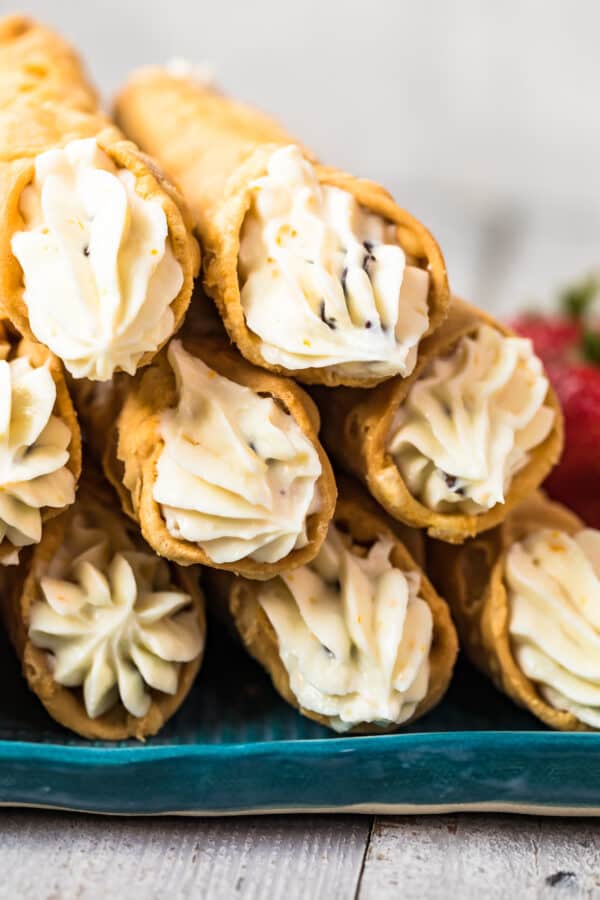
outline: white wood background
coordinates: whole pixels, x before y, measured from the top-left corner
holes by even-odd
[[[237,819],[122,819],[18,810],[4,813],[0,821],[0,861],[2,865],[1,900],[99,900],[129,897],[133,900],[339,900],[424,900],[494,900],[532,898],[594,898],[600,896],[600,845],[597,825],[593,820],[533,819],[512,816],[458,815],[434,817],[375,818],[353,816],[249,817]]]
[[[524,304],[548,303],[559,285],[600,265],[600,52],[600,5],[594,0],[508,0],[502,3],[429,0],[304,0],[301,4],[274,0],[224,0],[211,4],[192,0],[107,0],[98,4],[73,0],[31,0],[20,5],[60,27],[86,52],[93,72],[109,94],[132,66],[178,55],[212,62],[225,87],[274,111],[328,160],[384,181],[403,204],[427,221],[444,249],[454,290],[506,316]],[[338,816],[250,817],[239,819],[118,819],[27,810],[0,811],[0,898],[10,900],[90,900],[94,898],[247,900],[312,900],[458,897],[462,899],[600,898],[600,845],[598,825],[593,821],[479,815],[388,818]],[[0,12],[17,5],[0,0]]]

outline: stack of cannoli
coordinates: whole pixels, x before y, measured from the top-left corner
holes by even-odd
[[[223,95],[186,66],[149,67],[134,74],[116,98],[115,124],[102,114],[76,54],[59,37],[31,21],[15,16],[0,23],[0,209],[0,300],[5,321],[1,360],[10,397],[3,416],[7,467],[0,491],[2,610],[29,685],[56,720],[84,736],[111,739],[154,734],[182,702],[200,666],[206,631],[202,582],[208,606],[266,671],[285,702],[337,732],[378,733],[411,724],[440,701],[449,684],[458,648],[454,616],[465,651],[507,693],[553,727],[600,727],[600,604],[600,538],[538,491],[562,451],[561,409],[530,343],[450,292],[442,253],[429,231],[377,184],[327,166],[268,117]]]
[[[99,458],[121,394],[118,385],[156,357],[183,322],[199,267],[200,251],[184,200],[157,163],[127,139],[104,114],[76,53],[57,34],[19,15],[0,20],[0,444],[2,457],[0,487],[0,611],[30,687],[56,721],[84,737],[113,740],[144,738],[157,732],[184,700],[200,667],[205,639],[204,600],[197,573],[157,556],[122,510],[100,467]]]

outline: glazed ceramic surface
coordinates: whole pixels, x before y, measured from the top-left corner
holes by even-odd
[[[459,809],[480,809],[593,815],[600,812],[600,734],[552,734],[507,700],[465,662],[460,663],[449,693],[441,706],[403,734],[369,737],[339,737],[303,718],[281,701],[260,669],[234,645],[219,637],[209,645],[205,667],[185,704],[159,736],[144,743],[130,742],[114,745],[87,742],[74,737],[52,721],[22,681],[10,647],[2,642],[0,657],[4,690],[0,698],[0,803],[124,814],[233,814],[282,811],[438,812]]]

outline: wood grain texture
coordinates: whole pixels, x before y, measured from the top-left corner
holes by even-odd
[[[3,874],[0,886],[1,900],[95,900],[99,898],[129,898],[137,900],[209,900],[327,900],[354,897],[368,841],[371,820],[367,817],[347,816],[250,817],[237,819],[116,818],[22,810],[5,810],[0,817],[0,864]]]
[[[396,900],[443,900],[455,896],[465,900],[534,900],[576,900],[600,896],[600,847],[597,824],[592,821],[480,815],[377,818],[370,836],[371,817],[344,816],[252,817],[236,819],[133,819],[61,814],[43,811],[5,810],[0,821],[1,900],[91,900],[132,896],[136,900],[306,900]]]
[[[376,819],[374,825],[357,896],[359,900],[383,900],[400,897],[404,900],[445,900],[454,896],[464,900],[513,900],[577,898],[600,897],[600,846],[597,823],[591,820],[540,818],[501,815],[450,815],[437,817],[407,817]]]

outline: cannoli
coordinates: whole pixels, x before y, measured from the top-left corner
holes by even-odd
[[[426,550],[430,575],[450,604],[464,650],[474,663],[493,680],[499,689],[551,727],[562,730],[600,730],[600,531],[589,529],[570,511],[537,492],[515,508],[500,526],[455,548],[433,540]]]
[[[74,52],[56,34],[21,16],[0,20],[0,303],[5,315],[22,334],[47,346],[74,376],[108,381],[117,370],[133,374],[140,365],[146,365],[180,325],[189,303],[193,279],[199,268],[199,252],[182,198],[156,167],[100,113],[94,93]]]
[[[24,553],[22,566],[1,571],[0,608],[29,686],[56,721],[85,738],[108,740],[142,739],[157,732],[184,700],[200,666],[205,638],[204,602],[195,570],[183,570],[158,558],[142,541],[135,526],[116,508],[109,487],[86,478],[71,509],[45,526],[41,543]]]
[[[426,528],[431,536],[454,544],[500,523],[509,511],[540,484],[558,460],[562,447],[562,419],[559,404],[529,340],[517,337],[494,319],[455,297],[446,322],[424,343],[417,367],[409,379],[393,379],[368,392],[351,389],[314,388],[313,393],[321,412],[323,443],[339,466],[356,475],[391,516],[414,527]]]
[[[256,582],[221,571],[205,571],[208,600],[225,606],[246,648],[268,672],[278,693],[305,715],[339,732],[363,733],[393,730],[418,718],[438,703],[448,687],[457,652],[457,639],[446,603],[438,596],[423,571],[388,524],[386,516],[355,484],[342,480],[335,515],[318,555],[308,564],[267,581]]]
[[[121,496],[123,508],[139,522],[144,537],[157,553],[183,565],[195,563],[226,568],[253,578],[267,578],[283,569],[300,565],[315,556],[325,536],[334,507],[336,490],[330,464],[317,438],[319,419],[311,399],[290,380],[262,371],[243,360],[226,340],[174,340],[146,371],[139,373],[125,400],[104,458],[105,472]]]
[[[17,565],[22,548],[39,543],[44,522],[57,515],[74,502],[76,486],[81,467],[81,444],[79,427],[59,361],[42,345],[15,337],[0,321],[0,565]]]
[[[267,117],[228,98],[178,68],[175,72],[155,67],[139,71],[122,90],[116,104],[116,117],[124,132],[159,160],[182,188],[194,216],[205,253],[204,288],[215,301],[230,336],[244,356],[254,364],[314,384],[371,386],[395,375],[408,376],[414,367],[421,338],[435,330],[447,314],[448,287],[444,261],[436,242],[424,226],[396,204],[382,186],[324,166]]]

